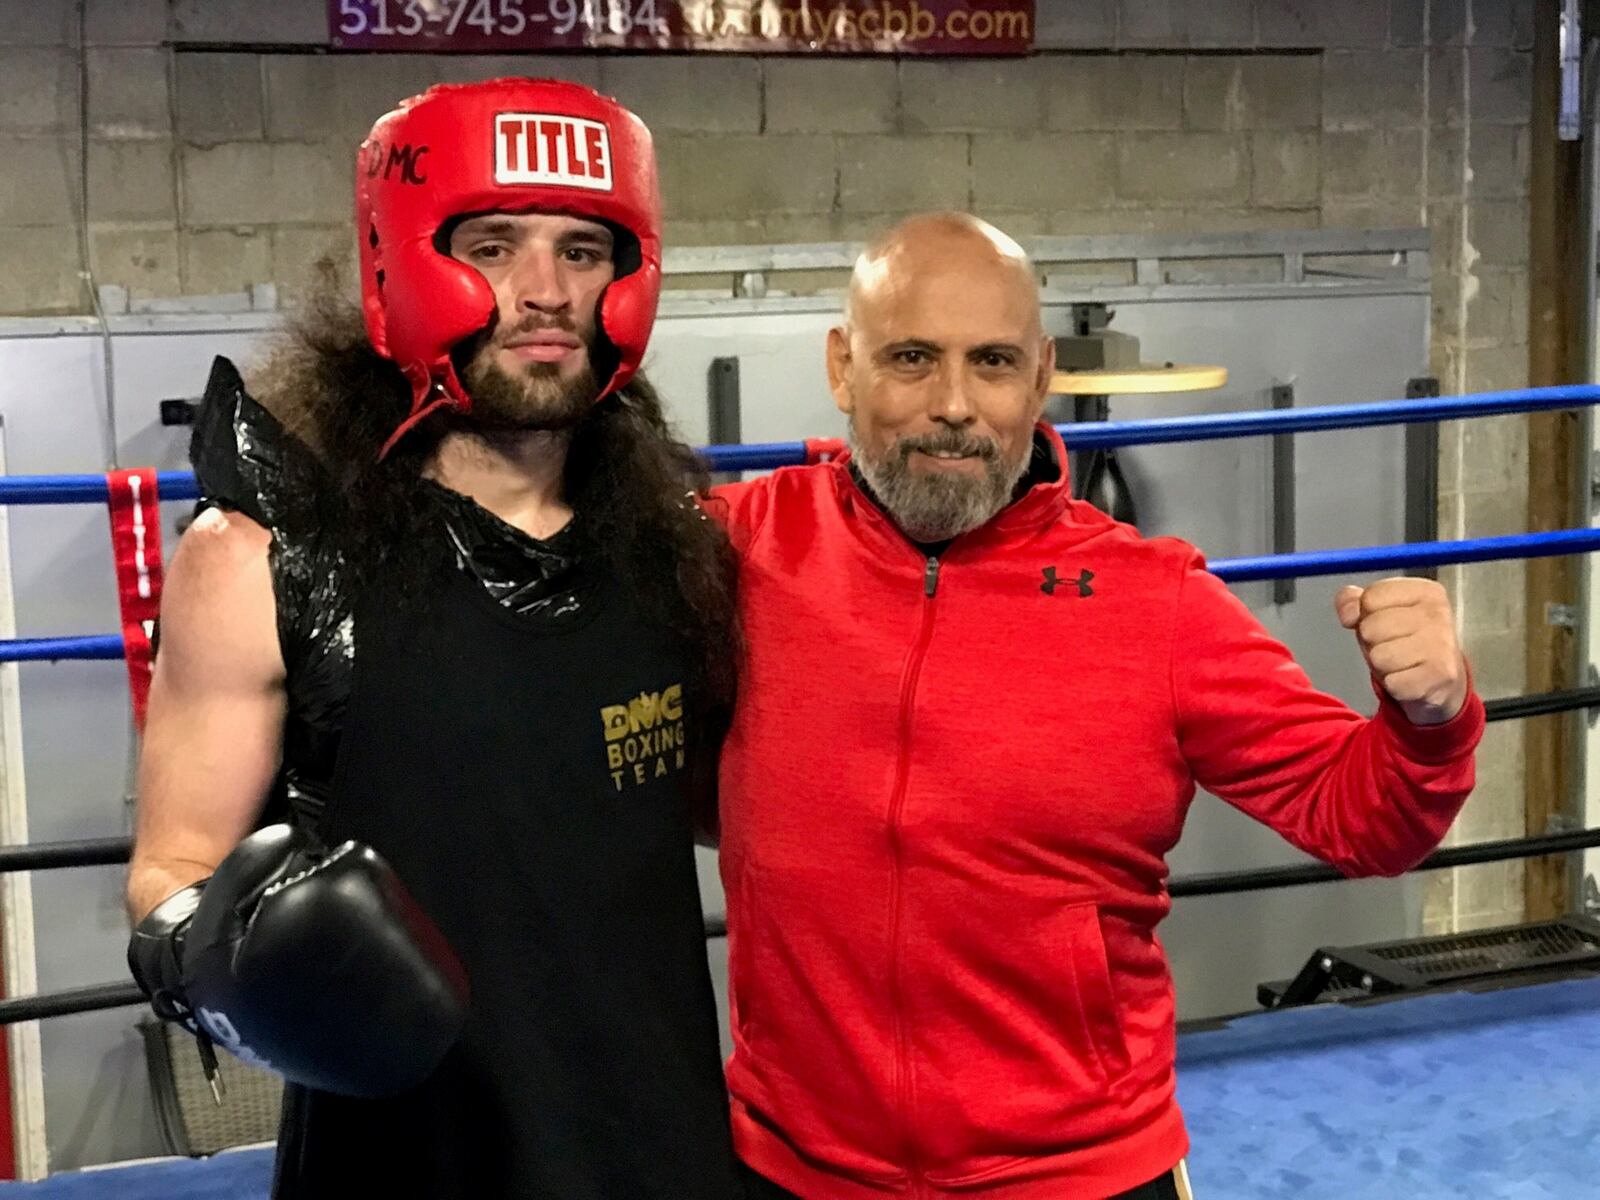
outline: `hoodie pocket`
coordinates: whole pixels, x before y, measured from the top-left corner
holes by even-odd
[[[936,928],[946,969],[929,972],[922,981],[926,994],[914,1035],[921,1158],[931,1182],[954,1187],[1004,1171],[1020,1160],[1052,1155],[1104,1135],[1117,1116],[1116,1091],[1131,1066],[1097,906],[1063,901],[1059,897],[1008,889],[1005,895],[990,894],[994,907],[977,902],[945,910]]]

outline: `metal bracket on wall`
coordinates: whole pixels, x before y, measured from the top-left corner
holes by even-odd
[[[1578,609],[1575,605],[1550,602],[1545,605],[1545,624],[1575,630],[1579,627]]]
[[[1405,541],[1412,544],[1438,541],[1438,491],[1439,428],[1437,422],[1405,425],[1406,484],[1405,489]],[[1440,385],[1437,377],[1414,377],[1406,383],[1405,395],[1407,399],[1428,399],[1440,397]],[[1411,569],[1414,576],[1437,579],[1437,569]]]
[[[742,442],[741,416],[740,359],[736,357],[713,357],[708,369],[707,399],[708,407],[708,440],[712,445],[735,444]],[[714,476],[714,482],[729,482],[738,480],[738,473],[721,473]]]
[[[1272,438],[1272,548],[1275,555],[1292,554],[1296,547],[1296,504],[1295,436],[1284,434]],[[1272,406],[1275,410],[1292,409],[1296,403],[1293,384],[1278,384],[1271,389]],[[1273,603],[1280,606],[1293,603],[1296,597],[1296,581],[1292,579],[1273,580]]]

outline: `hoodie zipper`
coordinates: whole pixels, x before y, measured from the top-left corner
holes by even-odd
[[[931,639],[940,566],[938,557],[928,556],[923,573],[921,617],[917,637],[904,668],[900,687],[896,772],[887,817],[887,833],[892,860],[889,986],[895,1033],[895,1091],[907,1168],[912,1181],[912,1196],[920,1194],[921,1183],[911,1116],[910,1058],[901,977],[901,937],[903,848],[901,817],[909,775],[914,700],[920,673]]]

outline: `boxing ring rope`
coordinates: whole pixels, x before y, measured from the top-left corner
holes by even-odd
[[[1600,404],[1600,385],[1571,385],[1446,397],[1372,402],[1359,404],[1197,415],[1162,419],[1062,424],[1055,427],[1070,449],[1108,449],[1142,445],[1376,427],[1557,410]],[[835,438],[805,441],[707,446],[700,451],[710,470],[720,473],[803,465],[844,447]],[[108,497],[105,476],[93,474],[0,477],[0,505],[43,505],[104,502]],[[161,497],[167,500],[194,500],[200,496],[192,471],[169,471],[156,474]]]
[[[1073,451],[1408,424],[1555,410],[1600,404],[1600,386],[1575,385],[1444,397],[1130,421],[1065,424],[1055,428]],[[1599,529],[1573,529],[1453,541],[1360,547],[1216,560],[1208,569],[1227,582],[1258,581],[1581,553],[1600,550]],[[1544,856],[1600,847],[1600,828],[1479,843],[1436,851],[1412,870],[1426,871]],[[1313,863],[1173,878],[1167,888],[1172,897],[1211,896],[1342,881],[1347,877],[1331,866]],[[0,1025],[141,1004],[146,999],[134,984],[120,982],[0,1000]],[[132,850],[130,837],[0,847],[0,873],[126,863]],[[700,451],[709,469],[718,472],[772,469],[821,461],[843,452],[844,443],[834,438],[801,442],[709,446]],[[0,505],[44,505],[108,502],[109,489],[106,475],[0,476]],[[0,663],[123,659],[123,637],[114,635],[0,639]],[[1489,722],[1600,708],[1600,686],[1495,700],[1485,703]],[[161,500],[198,500],[199,490],[193,472],[173,471],[156,474]],[[726,936],[725,917],[705,919],[706,938]]]

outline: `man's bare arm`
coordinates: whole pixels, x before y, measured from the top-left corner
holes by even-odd
[[[183,538],[170,566],[161,602],[161,632],[139,770],[136,835],[125,900],[134,922],[172,893],[207,876],[256,824],[279,761],[285,708],[284,673],[268,559],[269,533],[243,515],[212,509],[201,515]]]

